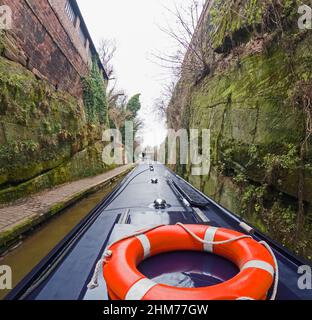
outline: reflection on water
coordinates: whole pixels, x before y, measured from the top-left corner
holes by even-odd
[[[0,258],[0,265],[7,265],[12,268],[13,282],[13,287],[17,285],[52,249],[90,212],[107,194],[111,192],[114,187],[118,182],[118,181],[91,195],[65,210],[62,214],[49,221],[33,234],[26,239],[24,241],[21,246],[5,256],[4,258]],[[0,300],[9,292],[4,290],[0,291]]]
[[[237,267],[231,262],[219,256],[202,252],[193,252],[184,251],[180,252],[173,252],[161,254],[150,258],[142,262],[139,266],[139,270],[147,277],[158,283],[181,288],[195,288],[211,286],[224,282],[234,277],[239,271]]]

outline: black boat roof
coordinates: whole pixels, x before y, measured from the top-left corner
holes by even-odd
[[[108,300],[104,279],[100,276],[100,286],[93,290],[88,290],[87,285],[91,279],[96,264],[109,244],[144,227],[162,224],[175,224],[179,222],[186,224],[205,224],[213,226],[226,228],[246,233],[242,223],[244,221],[203,194],[167,168],[163,164],[152,163],[154,171],[150,169],[151,163],[143,162],[134,169],[82,222],[8,295],[6,299],[45,300]],[[312,292],[308,290],[300,290],[298,286],[298,268],[309,263],[297,257],[255,229],[253,236],[257,241],[264,240],[271,246],[277,258],[280,271],[277,299],[312,299]],[[230,275],[234,270],[216,257],[209,257],[210,261],[217,265],[220,278]],[[195,256],[190,256],[188,260],[193,260],[204,269],[211,267],[209,262],[201,260]],[[164,199],[167,204],[165,209],[156,209],[153,201],[157,199]],[[205,284],[205,279],[199,279],[197,275],[185,272],[188,278],[194,283],[201,282]],[[178,262],[179,256],[163,258],[157,262],[168,267],[168,263],[174,259]],[[156,274],[150,263],[146,262],[145,269],[145,274]],[[151,183],[151,178],[157,178],[159,183]]]

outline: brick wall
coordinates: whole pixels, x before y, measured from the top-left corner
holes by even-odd
[[[82,97],[81,76],[87,75],[90,65],[90,56],[88,44],[81,41],[79,34],[79,21],[73,25],[64,12],[65,4],[65,0],[0,0],[0,5],[7,5],[11,7],[13,15],[13,28],[6,32],[6,39],[10,44],[4,53],[10,59],[23,64],[40,78],[45,78],[58,89],[67,91],[80,98]]]
[[[91,54],[89,48],[89,41],[88,39],[85,44],[81,39],[79,34],[80,22],[80,18],[76,16],[75,22],[70,21],[64,9],[66,4],[67,0],[48,0],[52,7],[60,22],[66,30],[71,40],[86,64],[90,66],[92,61]]]

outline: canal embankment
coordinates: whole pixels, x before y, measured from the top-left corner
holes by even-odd
[[[79,201],[88,195],[96,192],[111,184],[113,182],[119,179],[130,171],[134,167],[132,164],[119,167],[115,169],[97,176],[84,179],[61,185],[52,189],[46,190],[8,205],[0,207],[0,255],[4,256],[6,252],[16,245],[29,233],[45,222],[58,214],[65,209]]]
[[[10,266],[12,273],[12,288],[15,288],[18,283],[28,274],[85,218],[89,215],[89,214],[103,199],[109,195],[112,191],[124,178],[128,171],[119,175],[111,179],[98,190],[83,197],[83,198],[63,209],[61,213],[55,215],[38,226],[26,236],[7,252],[4,256],[0,256],[0,265]],[[11,290],[0,290],[0,300],[4,298]]]

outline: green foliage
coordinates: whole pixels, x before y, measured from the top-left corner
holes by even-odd
[[[258,160],[259,156],[259,150],[257,146],[253,144],[249,146],[247,153],[249,157],[249,164],[253,164],[254,162]]]
[[[263,215],[265,224],[268,232],[273,235],[276,240],[294,251],[299,255],[304,256],[311,260],[312,259],[311,255],[312,255],[311,249],[309,246],[312,240],[311,226],[307,224],[303,227],[302,227],[298,237],[293,236],[297,233],[297,214],[294,208],[290,207],[285,207],[279,200],[273,204],[272,208]]]
[[[300,163],[300,159],[297,146],[289,143],[286,147],[286,152],[282,154],[275,154],[269,153],[263,157],[262,167],[265,169],[265,180],[270,184],[278,182],[279,172],[282,170],[286,170],[289,172],[298,168]]]
[[[265,156],[263,160],[263,165],[266,169],[271,171],[271,170],[275,168],[290,169],[288,170],[295,169],[298,165],[300,161],[300,160],[297,148],[294,144],[289,144],[285,147],[287,147],[287,152],[283,154],[270,154],[270,153]]]
[[[141,108],[141,104],[140,99],[141,94],[137,94],[133,96],[132,96],[127,103],[126,106],[125,113],[129,112],[129,116],[127,117],[126,118],[127,121],[133,121],[134,129],[133,135],[133,139],[134,139],[137,131],[138,130],[136,118],[138,114],[138,112]],[[120,129],[122,136],[122,140],[124,144],[125,142],[125,125],[122,125]]]
[[[233,36],[234,32],[240,29],[255,25],[261,23],[262,16],[264,11],[266,1],[260,0],[256,0],[246,1],[242,2],[233,0],[229,1],[218,0],[214,2],[213,7],[211,11],[212,24],[218,26],[218,27],[212,36],[212,41],[215,48],[221,46],[227,35]]]
[[[251,216],[254,214],[260,215],[264,208],[263,201],[267,191],[266,185],[258,186],[252,185],[248,185],[244,191],[244,192],[241,199],[242,205],[242,210],[243,214],[245,214]]]
[[[3,145],[0,146],[0,163],[15,161],[15,157],[20,154],[23,153],[30,155],[37,151],[38,151],[39,147],[40,147],[39,143],[35,142],[31,140],[27,140],[25,141],[16,141]]]
[[[234,175],[233,180],[237,185],[242,186],[243,186],[247,184],[248,180],[245,174],[241,172],[239,172],[235,177]]]
[[[85,112],[89,123],[94,123],[98,122],[107,126],[108,122],[108,105],[106,93],[106,87],[104,79],[97,62],[97,59],[93,59],[92,68],[89,76],[82,79],[83,85],[83,93]]]
[[[130,99],[127,104],[127,105],[126,109],[132,113],[134,119],[136,117],[138,112],[141,108],[140,98],[141,94],[137,94],[130,98]]]
[[[286,0],[282,1],[278,0],[245,0],[241,1],[235,0],[230,0],[226,1],[222,0],[215,0],[210,11],[210,16],[212,25],[217,26],[212,34],[212,42],[214,48],[220,48],[224,43],[226,38],[230,38],[233,44],[248,40],[252,34],[251,30],[261,30],[264,35],[267,31],[283,30],[283,26],[287,24],[292,19],[296,19],[298,5],[296,0]],[[248,35],[243,38],[240,32],[245,30],[248,30]]]

